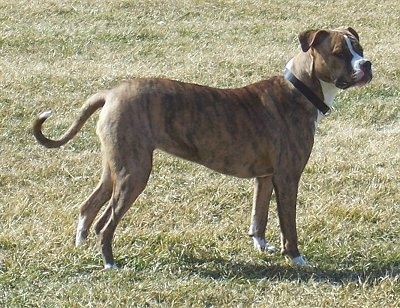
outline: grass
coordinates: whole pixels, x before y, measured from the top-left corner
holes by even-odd
[[[333,3],[321,1],[196,1],[25,1],[0,2],[0,227],[0,305],[4,307],[38,306],[42,307],[163,306],[224,306],[353,307],[398,306],[400,294],[399,121],[400,70],[399,63],[400,34],[395,26],[399,22],[400,11],[397,1],[369,1],[367,7],[353,1],[341,0]],[[371,85],[341,93],[337,99],[336,111],[319,124],[313,152],[302,179],[298,204],[299,241],[302,251],[316,267],[312,269],[295,269],[279,254],[266,255],[255,252],[247,235],[252,196],[252,181],[227,177],[159,152],[155,156],[155,167],[147,188],[119,225],[114,242],[116,258],[122,270],[104,272],[93,234],[84,246],[76,249],[73,243],[78,206],[95,186],[100,174],[99,145],[94,131],[96,116],[88,122],[77,138],[62,149],[47,150],[37,145],[30,133],[30,124],[41,111],[51,108],[56,112],[45,128],[48,135],[57,136],[68,126],[85,98],[100,89],[118,84],[121,80],[141,76],[161,76],[219,87],[241,86],[281,72],[287,60],[298,51],[297,32],[314,27],[335,27],[348,24],[359,31],[366,56],[372,60],[375,77]],[[279,245],[279,227],[273,202],[267,234],[270,241]]]

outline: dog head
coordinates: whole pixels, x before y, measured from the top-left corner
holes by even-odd
[[[308,52],[313,59],[313,70],[317,78],[325,82],[334,84],[338,89],[346,89],[350,87],[364,85],[372,80],[372,75],[371,62],[363,57],[363,49],[360,44],[358,34],[354,29],[350,28],[342,28],[334,30],[309,30],[299,34],[299,39],[303,52]]]

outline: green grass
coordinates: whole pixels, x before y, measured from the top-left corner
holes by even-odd
[[[334,1],[197,1],[0,1],[0,307],[36,306],[41,307],[211,306],[302,307],[398,307],[400,292],[399,123],[400,70],[398,22],[400,11],[397,1],[368,1],[368,5],[346,0]],[[335,27],[348,24],[359,31],[366,56],[372,60],[375,76],[371,85],[341,93],[336,102],[336,111],[319,123],[314,149],[302,179],[298,203],[298,223],[300,248],[316,267],[312,269],[293,268],[287,260],[278,254],[266,255],[255,252],[247,235],[252,197],[252,181],[227,177],[159,152],[155,156],[155,167],[147,188],[118,227],[114,243],[116,259],[123,269],[116,271],[104,271],[93,233],[83,247],[74,248],[73,241],[79,205],[95,186],[100,176],[99,144],[95,132],[96,115],[88,122],[77,138],[61,149],[48,151],[37,144],[30,132],[31,121],[43,110],[52,109],[55,113],[44,129],[52,136],[57,136],[70,124],[82,102],[97,90],[118,84],[121,80],[135,77],[160,76],[219,87],[241,86],[282,72],[284,65],[299,49],[296,38],[299,31],[315,27]],[[279,226],[273,201],[267,233],[269,240],[279,246]]]

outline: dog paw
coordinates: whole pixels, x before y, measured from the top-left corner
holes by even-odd
[[[80,217],[78,222],[76,230],[75,245],[77,247],[84,243],[87,238],[88,234],[88,232],[87,228],[85,224],[85,219],[84,217]]]
[[[83,233],[79,232],[76,235],[75,242],[75,246],[77,247],[81,245],[85,242],[86,238],[86,237]]]
[[[115,270],[120,268],[114,263],[111,263],[111,264],[108,263],[104,265],[104,270]]]
[[[83,230],[77,229],[75,240],[75,246],[77,247],[81,245],[86,241],[88,234],[89,233],[85,230]]]
[[[275,246],[274,246],[270,244],[263,238],[253,236],[253,240],[254,246],[258,251],[262,252],[266,252],[271,253],[275,252]]]
[[[313,267],[307,260],[303,255],[300,255],[300,256],[293,258],[291,258],[292,264],[296,266],[303,267]]]

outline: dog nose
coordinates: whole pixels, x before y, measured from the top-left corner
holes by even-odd
[[[371,81],[372,79],[372,63],[368,60],[362,60],[360,64],[359,65],[360,70],[363,72],[364,76],[364,78],[363,78],[367,83]]]
[[[360,64],[360,68],[364,71],[366,71],[370,72],[372,67],[372,63],[368,60],[362,60]]]

